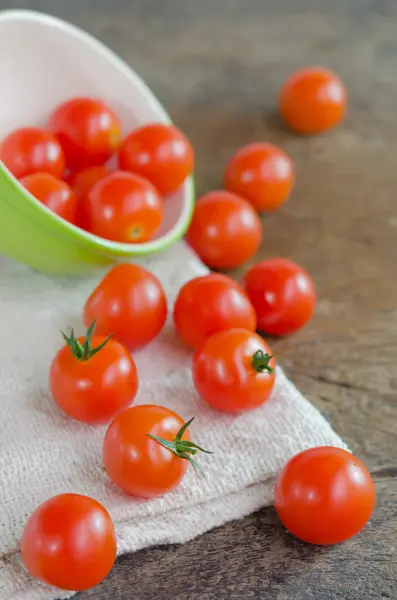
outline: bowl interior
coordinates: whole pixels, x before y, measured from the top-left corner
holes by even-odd
[[[16,128],[26,126],[45,126],[52,109],[64,100],[77,96],[88,96],[97,97],[107,102],[119,116],[124,134],[138,126],[150,122],[170,122],[168,115],[151,92],[138,76],[120,59],[97,40],[74,26],[49,16],[27,11],[7,11],[0,14],[0,56],[10,58],[0,61],[0,79],[3,92],[0,96],[0,139]],[[180,189],[165,199],[165,218],[156,239],[148,243],[136,245],[118,244],[97,238],[62,221],[62,225],[81,237],[106,247],[139,249],[139,253],[145,253],[155,249],[160,239],[176,237],[180,229],[185,227],[190,217],[193,192],[192,183],[189,179]],[[20,186],[20,194],[25,196],[27,202],[35,202],[40,210],[47,210]]]

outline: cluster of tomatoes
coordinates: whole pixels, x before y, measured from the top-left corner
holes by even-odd
[[[192,223],[187,235],[188,242],[209,267],[217,269],[225,269],[237,267],[253,256],[259,248],[262,238],[262,224],[256,212],[267,212],[276,210],[288,199],[294,184],[294,168],[292,160],[283,150],[269,143],[253,143],[242,148],[228,161],[224,174],[224,190],[211,192],[202,197],[197,204]],[[279,105],[281,116],[289,127],[302,134],[310,134],[322,132],[336,125],[343,117],[346,105],[346,91],[340,79],[334,73],[322,68],[310,68],[300,70],[287,80],[280,92]]]
[[[25,127],[13,131],[0,143],[0,158],[8,169],[31,194],[60,217],[100,237],[123,243],[144,243],[155,236],[163,220],[163,198],[178,189],[194,167],[194,153],[188,140],[178,129],[170,125],[149,124],[132,131],[122,140],[121,127],[118,117],[103,101],[83,97],[69,100],[59,105],[49,117],[47,128]],[[110,168],[108,161],[116,158],[118,168]]]
[[[109,271],[86,301],[82,317],[88,331],[84,337],[63,334],[66,344],[55,356],[50,369],[50,389],[55,402],[70,417],[86,424],[108,424],[102,447],[103,462],[109,479],[127,494],[142,498],[151,498],[167,493],[180,483],[189,464],[198,469],[196,455],[200,452],[212,453],[193,442],[188,429],[193,419],[186,422],[170,409],[155,405],[131,405],[139,387],[139,375],[132,354],[150,343],[162,330],[167,318],[167,298],[159,280],[145,268],[131,264],[119,264]],[[274,386],[276,361],[270,347],[255,331],[273,335],[286,335],[301,328],[313,314],[316,297],[311,277],[298,265],[283,259],[271,259],[260,262],[248,271],[241,285],[226,275],[213,273],[191,279],[179,291],[173,309],[173,321],[180,340],[193,350],[192,369],[194,385],[201,399],[217,411],[237,413],[255,409],[268,401]],[[331,447],[318,447],[302,452],[291,459],[278,476],[275,493],[275,506],[282,521],[290,532],[306,542],[317,544],[333,544],[346,540],[359,532],[369,519],[375,504],[375,487],[366,467],[347,451]],[[279,150],[257,145],[236,154],[227,167],[225,182],[229,191],[212,193],[199,200],[187,238],[209,266],[230,267],[251,255],[259,242],[259,234],[252,240],[252,224],[259,231],[260,223],[255,210],[274,209],[285,200],[292,187],[292,162]],[[114,525],[105,508],[94,499],[74,494],[63,494],[48,500],[35,511],[26,524],[21,543],[22,559],[28,571],[38,579],[65,589],[80,590],[94,586],[108,574],[116,558],[116,538]],[[311,81],[302,83],[299,73],[283,90],[281,108],[286,120],[297,129],[305,132],[323,130],[337,121],[336,112],[328,113],[312,103],[299,102],[299,89],[310,95],[316,85]],[[220,244],[219,224],[228,241]],[[245,234],[233,238],[242,223]],[[245,212],[243,219],[236,218],[236,210]],[[293,107],[289,106],[288,97],[293,99]],[[100,181],[92,190],[100,190]]]

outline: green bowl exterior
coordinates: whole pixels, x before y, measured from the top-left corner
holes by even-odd
[[[39,271],[56,275],[85,275],[97,269],[111,264],[119,260],[152,254],[163,250],[182,237],[188,228],[193,212],[195,196],[193,177],[188,181],[188,194],[184,201],[187,205],[184,218],[172,232],[148,244],[120,244],[108,241],[89,234],[59,218],[30,195],[26,193],[0,161],[0,252]]]

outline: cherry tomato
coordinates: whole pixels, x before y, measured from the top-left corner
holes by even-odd
[[[196,351],[193,362],[193,376],[195,387],[202,398],[215,409],[225,412],[244,412],[257,408],[269,399],[274,385],[276,362],[268,345],[261,337],[254,333],[241,329],[230,329],[213,335]]]
[[[111,517],[102,505],[94,499],[77,494],[65,493],[51,498],[39,506],[28,520],[24,530],[21,542],[22,561],[30,574],[37,579],[65,590],[78,591],[93,587],[102,581],[110,572],[115,561],[117,548],[115,530]]]
[[[0,144],[0,159],[11,173],[18,179],[33,173],[49,173],[57,177],[62,177],[65,169],[65,160],[62,148],[55,136],[45,130],[38,128],[21,128],[10,133]]]
[[[78,171],[71,172],[65,180],[79,199],[77,215],[77,225],[83,229],[87,230],[89,226],[88,219],[88,194],[97,182],[103,179],[109,175],[111,171],[108,167],[104,165],[87,167]]]
[[[175,302],[173,315],[175,326],[180,337],[187,345],[196,348],[200,346],[212,335],[221,331],[234,328],[243,328],[249,331],[256,331],[256,317],[254,309],[242,288],[228,276],[221,274],[208,274],[188,281],[181,289]]]
[[[67,165],[69,169],[74,170],[96,165],[103,165],[118,148],[121,140],[121,128],[119,120],[112,110],[102,101],[91,98],[75,98],[65,102],[58,106],[49,119],[49,128],[57,137],[64,151]]]
[[[193,419],[185,424],[182,418],[170,409],[154,405],[140,405],[126,410],[116,417],[109,427],[104,440],[103,451],[104,465],[111,480],[119,487],[130,495],[149,498],[161,495],[174,489],[181,481],[185,474],[189,461],[196,469],[198,465],[192,457],[199,451],[208,452],[191,442],[188,427]]]
[[[225,173],[225,185],[226,189],[245,198],[258,211],[273,211],[282,205],[287,199],[291,193],[294,181],[294,169],[292,161],[287,154],[280,149],[268,143],[254,143],[241,148],[228,162]]]
[[[77,171],[71,172],[65,180],[73,190],[76,196],[80,199],[85,198],[97,182],[108,176],[111,172],[109,168],[104,165],[88,167]]]
[[[104,238],[124,243],[142,243],[151,239],[159,229],[163,216],[163,202],[157,191],[149,181],[131,173],[115,171],[95,184],[87,196],[85,216],[87,228],[90,232]]]
[[[228,269],[237,267],[253,256],[259,248],[262,238],[262,226],[259,218],[250,203],[236,195],[226,191],[213,191],[200,198],[196,205],[193,218],[186,236],[188,242],[205,264],[211,268],[220,269]]]
[[[340,79],[328,69],[312,67],[299,70],[289,77],[281,89],[279,101],[281,114],[286,123],[293,129],[300,133],[307,134],[319,133],[335,126],[341,121],[346,111],[347,99],[347,93]]]
[[[171,193],[180,187],[184,181],[192,172],[194,165],[194,153],[191,145],[187,138],[175,126],[160,124],[148,124],[130,133],[123,142],[119,151],[119,165],[122,170],[131,171],[138,174],[147,179],[164,195]]]
[[[259,330],[275,336],[285,335],[296,331],[308,322],[314,313],[316,302],[316,293],[314,285],[309,275],[302,267],[291,261],[279,258],[275,258],[262,261],[250,269],[244,279],[244,286],[256,312]]]
[[[67,221],[75,224],[77,219],[78,200],[68,185],[63,181],[47,173],[34,173],[36,174],[27,175],[19,181],[25,188],[29,192],[38,200],[48,208]]]
[[[87,300],[84,309],[84,321],[87,327],[96,319],[96,334],[105,336],[113,334],[115,339],[124,345],[130,350],[136,350],[145,346],[159,334],[165,323],[167,315],[167,301],[162,285],[154,275],[142,267],[131,264],[119,264],[108,272]]]
[[[340,543],[356,535],[367,523],[374,509],[376,501],[376,493],[373,481],[365,465],[357,458],[345,450],[327,446],[307,449],[293,457],[282,470],[276,482],[275,497],[275,507],[282,522],[293,535],[306,542],[323,545]]]
[[[77,420],[88,424],[107,423],[116,415],[131,404],[136,395],[138,387],[138,378],[135,364],[128,350],[116,340],[99,336],[93,336],[95,324],[93,322],[85,337],[76,339],[72,330],[70,337],[64,336],[67,343],[57,354],[52,363],[50,371],[50,386],[53,397],[58,406],[69,416]]]

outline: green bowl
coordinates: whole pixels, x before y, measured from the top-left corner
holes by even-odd
[[[119,114],[124,133],[144,123],[155,122],[169,123],[170,119],[164,109],[143,81],[118,57],[92,36],[69,24],[49,16],[29,11],[0,11],[0,78],[4,92],[0,101],[0,139],[17,127],[32,125],[44,126],[49,114],[58,103],[76,96],[94,96],[104,100]],[[106,240],[90,234],[60,219],[25,190],[0,161],[0,252],[43,272],[62,275],[83,275],[98,267],[109,265],[119,260],[152,254],[163,250],[183,236],[191,219],[195,199],[193,179],[189,178],[179,190],[165,199],[165,217],[157,237],[148,243],[138,244],[122,244]],[[12,60],[5,60],[10,55]]]

